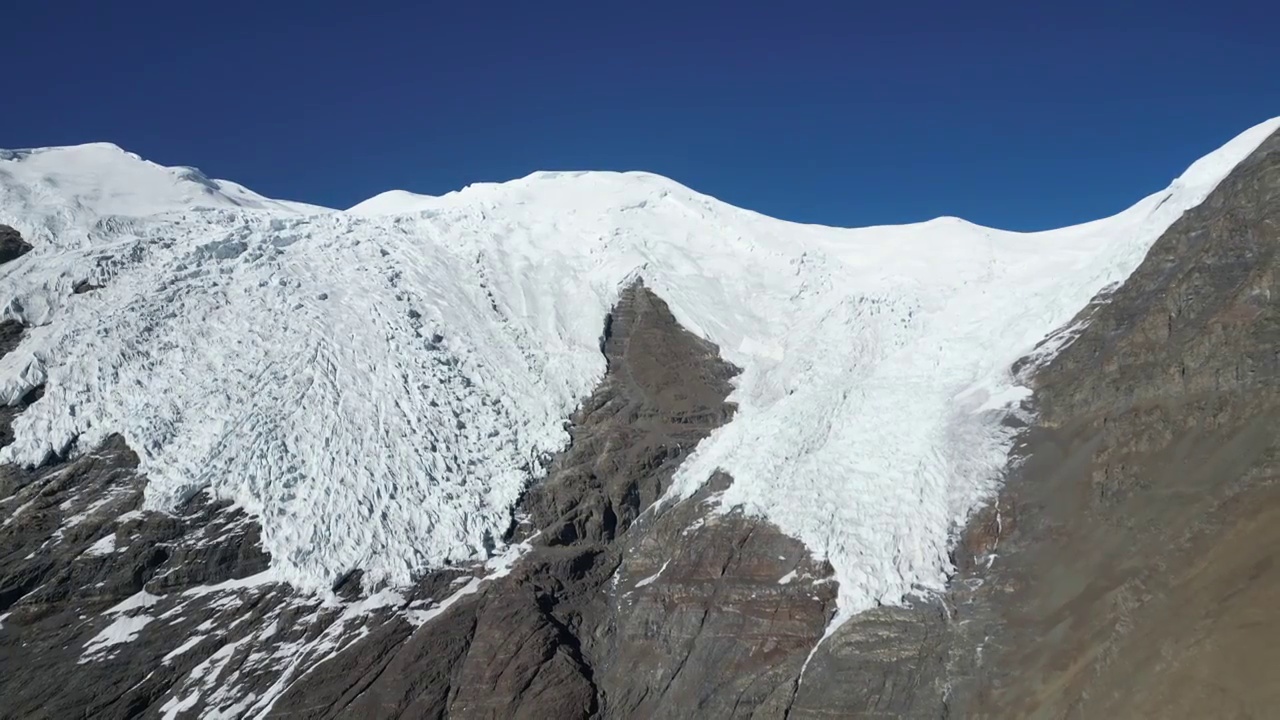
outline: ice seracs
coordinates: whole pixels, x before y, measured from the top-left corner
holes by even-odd
[[[1007,405],[1024,396],[1008,367],[1076,314],[1101,288],[1125,280],[1161,233],[1280,125],[1273,120],[1248,131],[1193,166],[1169,187],[1111,218],[1046,233],[1010,233],[949,218],[907,226],[842,229],[787,223],[721,203],[659,176],[643,173],[540,173],[507,183],[475,185],[440,197],[387,193],[339,214],[257,202],[208,203],[198,181],[131,157],[60,169],[72,194],[33,189],[30,177],[10,169],[38,155],[0,161],[0,198],[25,198],[6,218],[45,246],[0,271],[0,303],[38,326],[0,365],[0,397],[9,400],[42,380],[47,393],[15,422],[16,442],[0,452],[0,460],[35,464],[54,451],[91,448],[110,432],[123,433],[149,476],[148,503],[163,508],[203,485],[259,516],[276,574],[302,587],[321,589],[355,566],[372,582],[403,583],[425,567],[494,553],[520,491],[540,467],[536,459],[565,443],[564,420],[604,374],[598,343],[604,317],[625,284],[640,278],[667,301],[681,324],[718,344],[724,357],[742,368],[733,398],[740,406],[734,420],[704,441],[676,477],[669,500],[689,495],[718,467],[734,476],[721,505],[763,514],[835,567],[842,615],[943,586],[952,532],[997,485],[1012,440],[999,421]],[[141,172],[163,185],[146,191],[163,202],[93,192]],[[104,289],[67,300],[66,279],[84,268],[100,268]],[[74,217],[83,240],[68,244],[54,232],[61,217]]]

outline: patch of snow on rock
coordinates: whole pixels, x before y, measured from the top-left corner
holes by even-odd
[[[134,641],[140,632],[156,618],[146,615],[128,617],[121,617],[116,619],[107,627],[86,643],[80,662],[82,664],[102,657],[103,653],[116,645]]]
[[[112,554],[116,548],[116,539],[114,534],[109,534],[100,539],[88,547],[85,552],[89,555],[94,556],[100,556]]]
[[[657,573],[642,579],[636,583],[635,587],[638,588],[647,586],[657,581],[670,564],[670,560],[668,559],[658,571]]]

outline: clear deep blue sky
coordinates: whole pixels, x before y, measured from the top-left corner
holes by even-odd
[[[1192,161],[1248,127],[1280,112],[1280,3],[1223,1],[1099,3],[959,3],[943,0],[908,3],[524,3],[238,2],[48,2],[8,2],[0,13],[5,69],[0,90],[0,147],[24,147],[108,140],[163,164],[193,165],[268,195],[344,207],[391,187],[436,195],[474,181],[505,180],[539,169],[641,169],[657,172],[738,205],[794,220],[846,225],[915,221],[946,214],[1011,229],[1040,229],[1109,215],[1165,185]]]

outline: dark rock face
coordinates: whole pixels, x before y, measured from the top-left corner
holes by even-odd
[[[513,538],[527,538],[533,548],[510,574],[451,607],[447,614],[412,633],[373,635],[342,653],[342,661],[316,668],[275,704],[279,716],[346,717],[712,717],[751,713],[766,705],[780,715],[790,704],[799,670],[834,607],[834,586],[823,581],[831,571],[811,561],[802,546],[761,521],[736,514],[712,515],[705,500],[731,479],[723,475],[696,496],[656,514],[646,512],[665,491],[674,470],[700,439],[730,418],[733,408],[725,402],[735,370],[718,359],[716,349],[679,328],[664,303],[639,285],[627,291],[607,322],[603,346],[610,367],[606,379],[573,419],[572,446],[552,463],[547,480],[533,487],[523,505],[529,519],[513,530]],[[805,578],[790,585],[777,582],[792,570]]]
[[[1280,245],[1280,135],[1269,138],[1197,208],[1188,212],[1157,242],[1141,266],[1110,298],[1090,310],[1090,324],[1070,346],[1034,376],[1040,420],[1025,438],[1025,463],[1009,482],[1001,501],[1010,519],[988,585],[996,622],[990,628],[983,682],[971,713],[999,717],[1271,717],[1280,693],[1273,670],[1280,665],[1280,572],[1273,561],[1280,537]]]
[[[20,233],[10,226],[0,224],[0,264],[13,260],[31,251],[33,247],[23,239]]]
[[[817,650],[789,717],[989,717],[993,718],[1268,717],[1280,695],[1272,670],[1280,664],[1280,622],[1273,611],[1280,575],[1272,568],[1280,517],[1280,352],[1280,135],[1275,135],[1232,172],[1203,203],[1174,223],[1127,282],[1083,311],[1090,323],[1050,364],[1032,371],[1037,422],[1023,432],[1018,458],[997,501],[972,519],[954,558],[958,570],[946,597],[910,609],[882,608],[851,619]]]
[[[21,411],[40,397],[43,391],[43,387],[38,387],[29,392],[13,406],[0,406],[0,449],[8,445],[14,440],[11,426],[13,421]],[[0,359],[17,347],[23,335],[25,329],[21,323],[16,320],[10,319],[0,322]],[[4,488],[0,484],[0,492],[4,492]]]
[[[22,324],[18,321],[13,319],[7,319],[0,322],[0,357],[2,357],[15,348],[20,341],[24,331]]]
[[[527,548],[509,568],[445,568],[394,594],[363,587],[359,568],[337,582],[332,598],[307,597],[271,580],[255,521],[199,493],[173,514],[145,510],[137,459],[119,436],[91,452],[32,470],[0,469],[0,717],[270,716],[296,718],[643,718],[1265,717],[1280,699],[1272,668],[1280,666],[1280,579],[1271,552],[1280,542],[1280,183],[1280,136],[1275,136],[1236,169],[1203,204],[1173,225],[1126,284],[1089,306],[1086,329],[1050,363],[1029,372],[1037,413],[998,500],[973,518],[953,556],[957,572],[945,596],[864,612],[827,634],[837,598],[831,568],[765,521],[716,504],[732,478],[719,473],[693,497],[662,503],[676,468],[701,440],[731,418],[731,368],[711,345],[680,329],[664,303],[640,284],[627,289],[603,327],[607,377],[572,419],[572,445],[549,462],[547,477],[530,487],[506,540]],[[39,393],[0,411],[0,441],[10,442],[9,424]],[[22,326],[2,323],[0,353],[21,342]]]
[[[459,594],[474,578],[462,569],[431,574],[391,607],[346,617],[346,610],[252,578],[269,564],[258,543],[259,528],[241,513],[197,495],[174,515],[140,510],[143,484],[132,452],[118,436],[91,454],[31,471],[4,467],[0,512],[14,520],[0,530],[0,586],[6,590],[0,629],[0,664],[21,668],[0,678],[0,690],[13,717],[56,717],[85,709],[102,718],[168,710],[195,717],[210,711],[302,717],[497,717],[688,716],[693,707],[712,714],[748,713],[764,703],[783,713],[795,692],[795,677],[835,606],[829,568],[814,563],[800,545],[761,521],[738,513],[712,514],[706,499],[732,479],[721,476],[698,495],[654,515],[650,510],[680,463],[709,432],[732,417],[733,406],[725,402],[736,370],[719,359],[715,348],[680,329],[662,301],[638,284],[626,291],[611,317],[603,346],[610,369],[604,382],[573,419],[573,445],[552,462],[547,479],[531,489],[510,539],[532,546],[508,574]],[[439,616],[417,628],[399,610],[436,605]],[[336,590],[350,599],[358,594],[359,574],[353,572]],[[47,678],[74,671],[80,679],[73,692]],[[208,586],[238,580],[246,587],[207,592]],[[779,584],[789,572],[800,579]]]

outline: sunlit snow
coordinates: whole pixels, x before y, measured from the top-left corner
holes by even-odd
[[[149,477],[147,503],[165,509],[204,485],[261,518],[274,575],[307,589],[327,588],[342,573],[359,566],[373,582],[405,583],[426,567],[489,556],[541,457],[567,442],[564,421],[606,370],[598,346],[604,318],[623,287],[638,277],[667,301],[682,325],[718,344],[724,357],[745,370],[736,382],[737,416],[700,446],[677,476],[670,499],[688,496],[718,467],[735,478],[720,503],[766,516],[835,566],[843,614],[943,586],[952,532],[997,485],[1011,444],[1002,409],[1025,396],[1008,367],[1076,314],[1099,290],[1126,279],[1158,236],[1280,124],[1273,120],[1249,131],[1195,165],[1169,187],[1112,218],[1050,232],[1023,234],[987,229],[951,217],[908,226],[843,229],[787,223],[727,205],[658,176],[640,173],[539,173],[507,183],[477,185],[437,198],[390,192],[343,213],[266,200],[224,181],[202,181],[105,146],[0,154],[0,219],[32,238],[36,251],[0,268],[0,299],[7,315],[34,325],[20,347],[0,361],[0,401],[12,403],[36,383],[47,382],[46,394],[15,422],[16,441],[0,459],[30,464],[70,448],[90,449],[112,431],[123,433]],[[74,297],[69,288],[88,276],[104,288]]]

